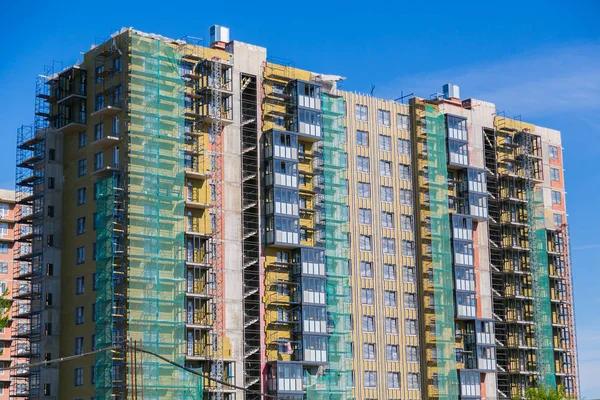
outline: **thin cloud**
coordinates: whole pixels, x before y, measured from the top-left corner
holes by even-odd
[[[586,245],[573,247],[573,248],[571,249],[575,251],[580,250],[596,249],[600,248],[600,244],[592,244],[590,245]]]

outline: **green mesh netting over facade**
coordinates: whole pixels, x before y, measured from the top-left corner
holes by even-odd
[[[434,107],[426,105],[427,158],[428,164],[431,231],[431,247],[434,287],[435,327],[436,337],[439,399],[458,399],[458,385],[456,368],[455,347],[453,276],[451,253],[448,201],[447,160],[444,115]]]
[[[548,388],[556,388],[552,318],[547,247],[547,236],[545,226],[542,194],[542,190],[536,190],[532,182],[526,185],[527,210],[529,231],[530,261],[532,277],[535,339],[536,343],[536,354],[538,374],[538,383]]]
[[[327,399],[344,400],[352,397],[351,384],[352,359],[350,344],[350,302],[348,260],[348,229],[346,175],[347,167],[345,158],[343,117],[344,113],[344,103],[341,97],[322,94],[323,122],[323,149],[324,201],[325,225],[324,229],[325,259],[327,278],[327,310],[329,318],[328,367],[319,377],[307,376],[307,399]]]
[[[113,309],[115,298],[115,292],[113,284],[115,273],[115,246],[114,241],[115,209],[117,190],[117,175],[98,180],[96,188],[96,206],[97,210],[96,223],[97,240],[96,245],[97,252],[96,257],[96,313],[97,317],[95,329],[96,341],[96,348],[109,348],[116,344],[113,330],[116,328],[116,316]],[[97,352],[95,363],[95,398],[104,400],[113,399],[113,385],[120,380],[123,375],[123,366],[118,363],[118,354],[112,351]]]
[[[184,83],[179,73],[181,55],[174,48],[159,40],[131,33],[129,66],[130,72],[130,127],[128,157],[128,257],[128,309],[127,332],[129,339],[140,341],[143,348],[181,364],[185,362],[185,312],[184,203],[183,192],[185,183],[183,151],[184,141]],[[202,399],[202,379],[147,354],[142,357],[141,375],[144,399]],[[128,387],[128,393],[132,393],[133,387]]]

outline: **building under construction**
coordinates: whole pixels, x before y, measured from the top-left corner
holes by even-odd
[[[230,40],[228,28],[213,25],[209,45],[191,37],[175,40],[126,28],[95,44],[75,66],[50,66],[37,79],[34,123],[18,131],[14,262],[13,289],[18,305],[12,315],[12,353],[22,368],[11,370],[11,398],[178,399],[263,399],[267,395],[282,399],[508,399],[522,395],[527,387],[562,385],[570,396],[578,398],[577,362],[560,133],[499,114],[493,104],[473,99],[461,100],[455,84],[428,99],[414,98],[407,104],[339,90],[340,77],[298,69],[291,62],[268,57],[265,48]],[[72,356],[59,364],[42,362]]]

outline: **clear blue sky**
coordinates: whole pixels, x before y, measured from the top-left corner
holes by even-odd
[[[265,3],[232,1],[219,3],[185,2],[121,1],[108,13],[110,2],[66,1],[59,2],[4,1],[0,13],[0,89],[0,114],[4,140],[0,150],[0,187],[13,188],[15,135],[18,125],[32,123],[35,76],[43,71],[43,65],[56,60],[68,65],[77,61],[80,53],[88,50],[91,44],[124,26],[177,38],[187,35],[208,38],[208,26],[216,23],[231,27],[232,39],[268,47],[268,54],[292,60],[296,66],[315,71],[346,76],[345,89],[367,92],[375,85],[375,95],[390,98],[399,97],[401,90],[425,97],[440,90],[443,83],[450,82],[461,85],[462,97],[473,97],[493,102],[509,116],[521,114],[525,121],[562,130],[572,240],[582,395],[588,399],[600,398],[600,270],[597,263],[600,250],[600,214],[597,210],[600,192],[600,36],[598,29],[599,3],[595,1],[470,1],[466,2],[348,1],[340,2],[318,1]],[[211,11],[209,4],[218,4],[219,9]]]

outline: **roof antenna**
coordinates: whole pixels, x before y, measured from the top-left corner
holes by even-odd
[[[372,85],[370,95],[372,96],[375,89],[375,85],[373,83]]]

